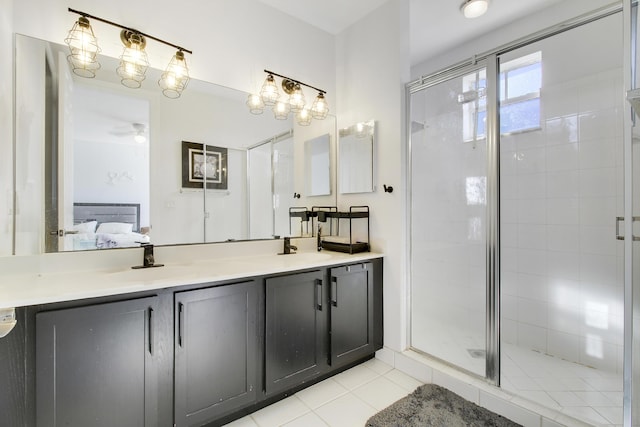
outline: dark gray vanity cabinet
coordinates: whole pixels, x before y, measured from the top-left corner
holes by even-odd
[[[375,352],[374,319],[375,306],[374,301],[373,263],[363,263],[330,269],[330,361],[332,368],[348,364]]]
[[[158,425],[157,372],[154,339],[154,312],[157,306],[157,296],[119,302],[42,312],[36,314],[36,426],[41,427],[49,426],[94,427],[128,426],[151,427]]]
[[[201,425],[256,402],[261,359],[259,320],[259,309],[258,282],[248,281],[233,284],[177,293],[175,295],[175,421],[176,426],[186,426]]]
[[[265,347],[265,391],[267,395],[285,391],[325,372],[327,367],[326,331],[327,323],[324,283],[325,271],[313,271],[283,276],[267,278],[265,282],[266,286]]]

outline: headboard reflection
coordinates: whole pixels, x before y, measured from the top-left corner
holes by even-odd
[[[134,232],[140,232],[140,204],[126,203],[74,203],[74,224],[84,223],[90,221],[97,221],[98,225],[102,223],[114,222],[132,224]]]

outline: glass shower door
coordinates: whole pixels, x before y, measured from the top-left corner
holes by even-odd
[[[456,77],[415,91],[411,95],[411,329],[410,337],[412,348],[446,361],[480,376],[485,376],[486,334],[486,207],[487,159],[485,130],[486,102],[485,94],[486,70],[482,68],[466,69]]]

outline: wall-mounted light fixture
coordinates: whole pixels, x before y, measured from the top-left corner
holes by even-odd
[[[290,112],[294,114],[299,125],[306,126],[310,125],[312,119],[322,120],[326,118],[329,110],[325,97],[326,91],[265,69],[264,71],[267,75],[259,94],[249,94],[246,104],[252,114],[262,114],[266,106],[273,106],[274,118],[284,120],[288,118]],[[307,106],[302,86],[315,90],[318,94],[311,106]],[[282,80],[280,85],[284,93],[289,95],[287,100],[282,99],[274,76],[280,77]]]
[[[481,16],[485,14],[488,10],[489,0],[466,0],[461,7],[462,12],[466,18],[476,18]]]
[[[146,77],[146,72],[149,65],[148,57],[145,49],[148,38],[177,49],[176,53],[172,58],[158,82],[165,96],[172,98],[178,98],[186,87],[189,81],[188,69],[185,58],[184,51],[192,55],[192,51],[122,25],[83,12],[68,8],[69,12],[80,15],[65,40],[70,49],[70,53],[67,58],[72,67],[74,73],[84,78],[93,78],[100,67],[97,56],[100,51],[97,41],[88,18],[121,28],[120,37],[125,49],[120,57],[120,63],[116,71],[120,77],[123,85],[132,88],[139,88]]]

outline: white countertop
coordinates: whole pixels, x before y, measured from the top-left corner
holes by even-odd
[[[326,251],[306,251],[287,255],[265,254],[251,254],[244,256],[222,257],[171,262],[156,257],[156,263],[165,263],[163,267],[131,270],[130,266],[101,269],[64,271],[45,271],[34,268],[32,272],[20,271],[16,274],[2,275],[0,279],[0,309],[131,293],[185,285],[231,280],[254,276],[269,275],[291,271],[364,261],[381,257],[382,254],[369,252],[350,255],[342,253]]]

